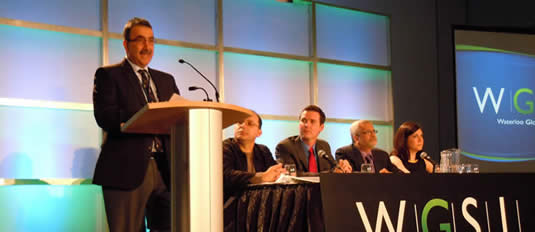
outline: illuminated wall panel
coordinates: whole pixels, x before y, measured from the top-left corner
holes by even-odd
[[[299,61],[231,53],[225,53],[225,102],[245,107],[254,110],[260,114],[266,114],[292,116],[298,116],[301,109],[310,104],[309,69],[310,64],[307,62]]]
[[[0,178],[34,179],[45,178],[92,178],[95,164],[99,151],[101,133],[95,122],[92,111],[67,110],[23,107],[0,106],[0,122],[2,130],[0,130]]]
[[[188,99],[200,101],[206,96],[202,90],[193,91],[193,92],[188,91],[188,86],[197,86],[202,87],[207,91],[211,98],[215,101],[215,94],[212,86],[190,67],[186,64],[180,64],[177,60],[181,58],[189,62],[193,65],[210,80],[217,86],[216,75],[216,53],[212,51],[208,51],[195,49],[177,47],[157,44],[154,50],[154,56],[149,66],[150,67],[169,73],[173,75],[182,96]],[[121,40],[110,40],[110,63],[117,63],[121,61],[125,58],[125,51]]]
[[[381,70],[347,66],[320,63],[318,66],[318,84],[319,88],[318,93],[319,104],[325,112],[328,118],[333,118],[364,119],[386,121],[392,120],[392,112],[390,78],[390,72]]]
[[[2,25],[0,25],[0,50],[10,57],[0,62],[0,97],[62,101],[86,103],[91,103],[91,92],[93,84],[93,75],[96,67],[100,66],[100,50],[101,38],[79,35]]]
[[[223,1],[223,18],[224,42],[225,46],[232,47],[256,50],[308,56],[309,54],[309,42],[310,38],[309,34],[310,20],[308,4],[291,4],[278,2],[274,0],[258,0],[254,1],[248,0]]]
[[[215,0],[192,0],[170,1],[169,0],[148,2],[143,0],[109,0],[109,29],[111,32],[122,33],[125,23],[130,19],[134,17],[143,17],[150,21],[156,38],[161,38],[165,39],[215,45],[216,39],[216,18]]]
[[[0,223],[0,231],[29,231],[82,232],[97,232],[108,231],[108,227],[101,187],[94,185],[77,185],[71,186],[53,185],[13,185],[11,186],[0,186],[0,218],[2,218],[2,223]]]
[[[326,122],[325,125],[324,130],[321,132],[319,137],[324,140],[328,141],[331,147],[331,151],[333,156],[337,148],[347,145],[351,143],[351,139],[349,136],[349,128],[350,124],[346,123],[342,123]]]
[[[0,7],[0,17],[50,24],[96,30],[100,30],[100,1],[81,1],[59,0],[36,1],[30,0],[2,0]]]
[[[316,11],[317,35],[317,51],[319,57],[324,58],[387,66],[390,65],[390,45],[389,37],[390,25],[388,17],[379,15],[317,4]]]
[[[125,57],[122,39],[110,39],[108,34],[95,37],[77,34],[80,29],[102,30],[100,22],[107,19],[110,32],[121,33],[126,21],[135,16],[147,18],[152,24],[156,38],[171,40],[165,43],[191,42],[196,49],[160,44],[155,44],[155,54],[150,67],[173,74],[183,96],[192,100],[201,100],[206,97],[202,91],[188,92],[188,86],[203,86],[214,99],[213,88],[188,66],[177,62],[181,58],[193,64],[215,84],[224,83],[224,102],[250,108],[264,115],[271,115],[269,120],[264,120],[263,134],[256,142],[268,145],[273,153],[278,142],[287,137],[298,134],[297,117],[301,109],[315,101],[324,109],[329,119],[369,119],[388,123],[392,122],[391,77],[390,66],[389,30],[390,17],[302,1],[287,3],[270,0],[222,0],[223,31],[217,31],[217,0],[156,1],[149,4],[143,1],[108,0],[105,16],[101,15],[101,1],[67,2],[60,0],[53,0],[46,3],[9,0],[0,6],[0,18],[22,20],[20,27],[0,24],[0,48],[9,57],[0,66],[0,123],[4,124],[0,137],[0,178],[91,178],[99,150],[101,131],[97,126],[90,108],[94,72],[108,55],[110,65],[119,62]],[[349,123],[341,123],[327,122],[321,137],[330,142],[333,152],[339,147],[349,144]],[[20,98],[61,103],[86,104],[70,108],[59,107],[39,108],[17,105]],[[389,151],[392,143],[392,125],[375,126],[379,131],[379,147]],[[223,60],[217,60],[218,53],[213,50],[219,33],[223,38]],[[43,29],[28,29],[29,21],[52,25],[40,25]],[[385,68],[376,69],[360,68],[360,63],[378,65]],[[312,68],[316,58],[330,60],[320,60],[316,74]],[[102,41],[109,41],[107,54],[103,54]],[[224,130],[225,136],[231,136],[233,127]],[[314,25],[316,29],[316,44],[312,44]],[[225,62],[220,64],[224,73],[217,73],[218,62]],[[75,29],[55,28],[55,25],[74,27]],[[305,62],[286,55],[299,55]],[[316,15],[312,15],[312,5],[316,6]],[[317,46],[317,57],[311,52]],[[288,121],[288,116],[295,117],[295,121]]]
[[[375,129],[378,130],[377,139],[378,137],[378,142],[376,146],[378,148],[382,149],[387,152],[390,153],[393,149],[393,138],[394,130],[392,126],[390,125],[374,125]]]

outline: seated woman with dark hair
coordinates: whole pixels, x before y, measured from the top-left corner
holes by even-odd
[[[413,122],[405,122],[400,126],[395,135],[394,140],[394,149],[390,157],[391,162],[399,169],[405,173],[433,173],[433,163],[421,158],[419,155],[423,149],[424,141],[422,128],[417,124]]]

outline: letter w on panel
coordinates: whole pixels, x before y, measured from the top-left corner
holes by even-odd
[[[486,105],[487,98],[490,96],[494,109],[496,114],[498,114],[498,110],[499,110],[504,91],[504,87],[500,89],[500,93],[497,102],[492,92],[491,88],[486,88],[482,102],[481,100],[476,87],[473,87],[473,91],[475,96],[481,113],[483,113],[484,109]]]
[[[404,214],[405,210],[406,201],[400,201],[400,205],[398,214],[398,218],[396,230],[395,231],[391,220],[387,210],[383,201],[380,201],[377,215],[375,232],[380,232],[382,228],[383,220],[384,220],[389,232],[401,232],[403,227]],[[356,206],[361,218],[366,231],[367,232],[373,232],[372,228],[363,205],[362,202],[356,202]]]

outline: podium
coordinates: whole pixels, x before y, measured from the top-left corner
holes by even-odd
[[[122,129],[124,133],[170,134],[171,159],[170,161],[171,175],[171,228],[173,232],[180,231],[223,231],[223,206],[222,129],[255,114],[250,110],[234,105],[221,103],[189,101],[181,98],[183,100],[164,102],[149,103],[140,110],[126,122]]]

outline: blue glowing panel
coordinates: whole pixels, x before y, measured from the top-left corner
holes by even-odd
[[[83,111],[37,108],[0,106],[0,151],[0,178],[32,179],[47,178],[92,178],[95,164],[99,154],[101,133],[95,121],[92,111]]]
[[[318,102],[325,112],[328,118],[366,119],[371,120],[389,121],[392,120],[391,80],[389,71],[377,70],[365,68],[318,63]]]
[[[351,123],[342,123],[326,122],[324,129],[321,133],[319,137],[329,142],[332,152],[333,156],[337,149],[344,146],[351,144],[352,142],[350,135],[350,127]],[[393,143],[392,137],[393,131],[392,126],[378,125],[374,125],[374,129],[378,130],[377,137],[378,142],[376,147],[390,153]]]
[[[535,56],[525,54],[516,54],[512,51],[496,52],[484,51],[456,51],[457,99],[458,144],[464,155],[472,159],[494,162],[518,162],[535,160],[535,111],[534,107],[535,93]]]
[[[198,86],[204,88],[209,94],[211,99],[215,99],[215,94],[212,86],[190,67],[186,64],[180,64],[177,60],[181,58],[187,61],[193,65],[210,80],[217,86],[216,63],[216,53],[212,51],[199,50],[195,49],[177,47],[165,45],[155,45],[154,55],[149,67],[154,68],[172,74],[174,77],[182,96],[188,99],[200,101],[207,97],[201,89],[193,92],[188,91],[188,86]],[[124,48],[121,40],[110,40],[110,63],[114,63],[121,62],[125,56]]]
[[[316,10],[317,38],[317,53],[319,57],[340,60],[387,66],[390,65],[390,41],[389,37],[390,25],[388,17],[374,14],[345,9],[321,5],[317,4]]]
[[[326,122],[324,128],[324,130],[320,133],[319,137],[324,140],[328,141],[331,147],[331,151],[334,157],[334,154],[338,148],[351,144],[351,140],[350,136],[349,129],[350,124],[346,123],[342,123]]]
[[[149,3],[143,0],[109,0],[109,29],[111,32],[122,33],[124,26],[128,20],[134,17],[141,17],[147,19],[151,23],[156,38],[184,41],[198,43],[215,45],[216,41],[216,1],[212,0],[195,0],[167,1],[153,1]]]
[[[91,103],[92,99],[93,75],[100,62],[101,56],[100,51],[101,38],[94,37],[16,27],[4,25],[0,25],[0,50],[10,59],[4,59],[0,64],[1,75],[0,84],[0,97],[62,101],[86,103]]]
[[[378,142],[376,146],[378,148],[382,149],[387,152],[390,153],[393,149],[393,139],[394,131],[393,126],[389,125],[374,125],[375,129],[378,130],[377,139],[378,137]]]
[[[49,24],[82,28],[96,30],[100,30],[100,0],[82,1],[58,0],[37,1],[29,0],[3,0],[0,6],[0,17]]]
[[[309,78],[309,68],[310,64],[307,62],[240,54],[230,53],[225,53],[224,63],[225,71],[225,102],[234,104],[254,110],[261,114],[295,116],[299,115],[300,110],[310,103]]]
[[[267,146],[270,150],[274,157],[275,153],[275,149],[278,143],[284,139],[291,136],[298,135],[299,133],[299,124],[296,117],[296,121],[269,120],[263,120],[262,131],[262,135],[256,139],[256,143],[263,144]],[[224,138],[233,137],[234,130],[235,126],[234,125],[224,129]]]
[[[297,4],[283,3],[272,0],[259,0],[255,1],[247,0],[232,0],[230,1],[223,1],[223,15],[224,45],[228,47],[232,47],[273,52],[292,54],[305,56],[309,56],[309,17],[309,4]]]
[[[77,231],[80,232],[95,232],[108,231],[108,227],[101,187],[94,185],[77,185],[71,186],[53,185],[13,185],[11,186],[0,186],[0,218],[2,218],[2,223],[0,223],[0,231],[44,231],[67,232]]]

